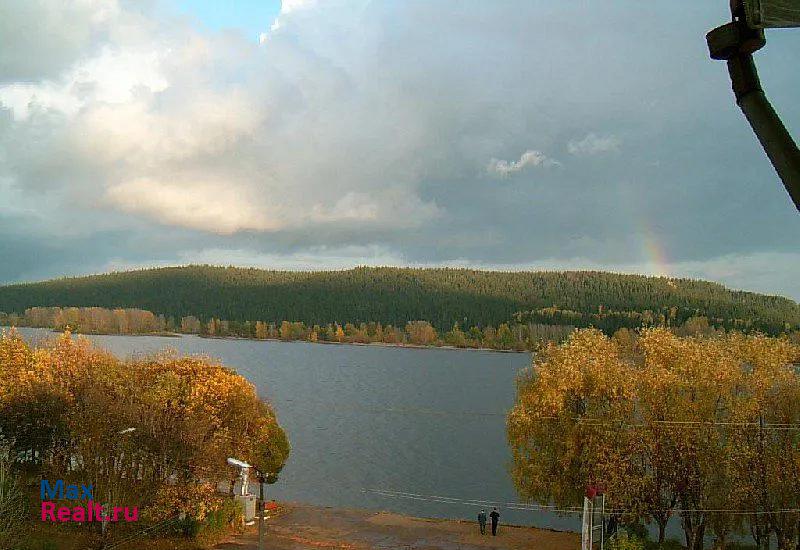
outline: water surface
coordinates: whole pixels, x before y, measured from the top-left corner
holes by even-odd
[[[579,520],[542,512],[514,510],[502,505],[519,501],[508,473],[511,457],[505,440],[505,415],[513,403],[516,375],[530,364],[530,354],[429,348],[425,349],[242,340],[208,339],[192,336],[166,337],[89,335],[97,345],[123,357],[171,348],[186,354],[204,354],[218,359],[255,383],[261,397],[272,403],[292,445],[292,453],[277,483],[268,487],[268,497],[328,506],[380,509],[419,516],[474,519],[479,507],[471,504],[424,500],[417,495],[497,502],[505,522],[563,529],[578,529]],[[31,341],[53,335],[42,329],[19,329]],[[409,493],[410,499],[377,494],[364,489],[373,489]]]

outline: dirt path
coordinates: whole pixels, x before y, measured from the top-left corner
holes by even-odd
[[[472,550],[486,548],[514,550],[573,550],[580,545],[578,534],[520,527],[501,526],[497,537],[480,535],[477,524],[450,520],[434,520],[408,517],[386,512],[329,508],[298,504],[285,505],[281,512],[267,522],[266,541],[265,547],[270,550],[361,550],[384,549],[445,550]],[[252,531],[227,543],[217,546],[217,550],[255,550],[257,546],[257,535]]]

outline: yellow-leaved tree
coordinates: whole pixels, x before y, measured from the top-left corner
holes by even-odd
[[[720,546],[733,534],[749,532],[759,545],[772,535],[782,550],[794,549],[798,539],[800,494],[800,349],[787,338],[718,333],[681,337],[665,328],[620,333],[611,339],[592,329],[576,331],[560,346],[550,345],[536,355],[531,369],[520,377],[516,405],[508,415],[508,439],[514,456],[513,477],[522,498],[561,506],[579,507],[586,487],[592,485],[603,488],[611,513],[628,523],[651,523],[657,526],[661,543],[671,517],[678,516],[688,549],[701,550],[707,535],[712,533]]]
[[[168,353],[123,361],[67,333],[48,346],[33,349],[13,332],[0,336],[0,444],[21,470],[30,475],[94,485],[94,500],[107,506],[139,506],[144,521],[162,521],[185,511],[200,521],[223,502],[214,489],[218,482],[228,481],[231,473],[225,458],[234,456],[261,467],[274,481],[289,454],[289,443],[270,406],[259,399],[253,385],[235,372],[211,360]],[[117,533],[114,527],[97,532],[99,546]]]

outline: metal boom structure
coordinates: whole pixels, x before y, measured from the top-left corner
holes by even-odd
[[[748,22],[747,14],[764,13],[763,0],[732,0],[731,5],[733,21],[710,31],[706,36],[711,58],[727,61],[728,69],[737,103],[745,116],[782,181],[796,207],[800,212],[800,150],[767,98],[761,85],[752,54],[766,44],[763,28],[758,28],[759,23]],[[793,4],[800,16],[800,0],[778,0],[785,4]],[[753,12],[753,4],[758,4],[759,11]],[[792,26],[787,21],[781,26]],[[785,11],[778,13],[789,14]]]

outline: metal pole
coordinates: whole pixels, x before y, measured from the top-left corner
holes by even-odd
[[[259,510],[258,545],[258,550],[264,550],[264,476],[259,473]]]
[[[750,27],[747,23],[743,0],[731,0],[731,10],[733,21],[711,30],[706,36],[710,56],[714,59],[726,61],[736,101],[757,137],[796,207],[800,212],[800,151],[779,117],[767,99],[759,79],[752,54],[765,46],[766,42],[763,30]]]
[[[768,505],[768,497],[766,481],[766,474],[764,452],[764,419],[763,412],[759,412],[759,446],[760,484],[762,489],[761,500],[761,505],[759,509],[766,509]],[[765,549],[769,550],[770,544],[770,531],[766,529],[765,542]],[[759,525],[757,529],[761,530],[761,525]]]
[[[605,523],[605,494],[602,495],[601,514],[601,547],[600,545],[601,550],[604,550],[604,545]]]
[[[800,150],[765,95],[751,54],[739,54],[727,60],[728,68],[737,103],[748,121],[798,210],[800,212]]]

